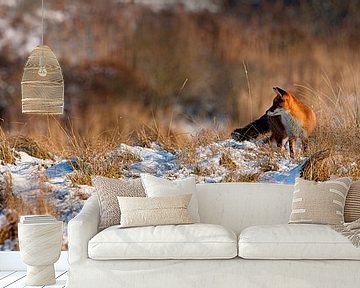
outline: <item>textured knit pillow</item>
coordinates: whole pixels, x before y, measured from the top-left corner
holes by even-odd
[[[117,199],[117,196],[140,197],[146,197],[145,192],[140,179],[130,180],[125,180],[113,179],[105,177],[99,176],[93,176],[92,179],[93,186],[94,186],[99,200],[100,212],[100,220],[99,229],[104,229],[110,226],[120,224],[120,219],[121,215]]]
[[[188,208],[193,220],[196,223],[200,222],[200,218],[198,210],[198,203],[196,195],[196,183],[194,177],[172,181],[165,179],[156,177],[149,174],[141,174],[141,178],[147,197],[159,197],[179,195],[188,194],[193,194]]]
[[[289,223],[305,223],[328,224],[342,224],[344,221],[344,209],[345,201],[351,182],[351,178],[345,177],[323,182],[319,182],[309,181],[299,178],[296,179],[294,190],[292,206],[292,210]]]
[[[350,187],[346,198],[344,210],[344,219],[345,223],[349,223],[357,220],[360,219],[360,180],[359,180],[352,182],[352,183]],[[339,177],[334,175],[330,175],[330,180],[338,179]]]
[[[181,224],[188,224],[193,223],[192,219],[187,208],[191,198],[191,194],[184,195],[180,195],[167,197],[142,198],[144,197],[117,197],[122,215],[120,224],[122,228],[128,227],[160,225]]]
[[[357,220],[360,219],[360,180],[356,181],[354,181],[351,185],[348,193],[346,199],[345,203],[344,214],[345,222],[352,222]]]

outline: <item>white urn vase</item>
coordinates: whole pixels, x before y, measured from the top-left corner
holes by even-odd
[[[56,283],[55,275],[54,264],[59,258],[62,245],[63,223],[59,221],[51,223],[23,224],[19,222],[18,226],[18,235],[21,259],[27,266],[26,285],[33,286],[51,285]]]

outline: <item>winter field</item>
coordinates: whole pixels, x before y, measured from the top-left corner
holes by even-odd
[[[360,178],[360,163],[358,155],[353,158],[345,157],[345,153],[331,152],[329,157],[323,160],[315,162],[304,170],[304,166],[309,158],[298,150],[296,159],[290,158],[287,150],[274,149],[263,139],[251,141],[237,142],[231,139],[209,139],[204,136],[199,135],[197,140],[193,140],[180,148],[170,147],[160,141],[150,141],[141,145],[133,145],[121,144],[108,149],[95,150],[80,148],[82,152],[75,157],[60,157],[46,151],[33,140],[29,138],[19,138],[13,142],[14,147],[6,146],[2,147],[3,160],[0,166],[1,176],[1,190],[0,199],[4,205],[0,215],[0,250],[17,250],[17,230],[16,226],[20,215],[27,214],[44,213],[53,214],[65,224],[79,212],[85,200],[95,192],[91,184],[91,175],[101,175],[116,178],[138,178],[140,173],[146,173],[170,179],[178,179],[195,176],[198,183],[237,182],[267,182],[292,184],[301,173],[307,179],[325,180],[331,175],[350,175],[356,178]],[[66,249],[67,235],[64,229],[64,249]]]

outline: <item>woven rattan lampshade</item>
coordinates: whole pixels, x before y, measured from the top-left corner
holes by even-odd
[[[64,106],[64,83],[61,68],[55,55],[49,47],[45,45],[38,45],[31,53],[25,65],[21,84],[22,88],[22,113],[41,114],[63,114]]]

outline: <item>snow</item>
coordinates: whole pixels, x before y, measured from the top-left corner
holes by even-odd
[[[216,183],[224,181],[229,169],[219,164],[224,153],[228,153],[242,175],[260,173],[260,181],[264,182],[283,183],[290,184],[294,183],[295,179],[299,174],[301,169],[300,165],[290,158],[284,158],[284,154],[280,154],[273,160],[278,168],[277,171],[271,171],[262,173],[261,168],[265,160],[259,157],[259,148],[263,145],[261,141],[250,142],[246,141],[239,143],[232,139],[222,141],[216,142],[197,148],[194,156],[193,163],[181,163],[180,158],[181,151],[170,152],[155,143],[149,148],[145,148],[137,146],[131,146],[124,144],[119,145],[115,151],[111,152],[110,157],[126,152],[136,156],[142,161],[129,165],[125,174],[129,177],[139,176],[142,173],[149,173],[161,177],[166,177],[171,179],[178,178],[184,178],[192,175],[196,176],[198,182]],[[194,175],[195,169],[202,168],[210,171],[209,175],[204,176]]]
[[[66,175],[72,172],[73,172],[72,163],[74,161],[62,160],[57,163],[46,169],[46,176],[50,177],[51,183],[57,184],[64,183],[64,179]]]
[[[169,173],[178,169],[179,165],[175,155],[161,148],[159,145],[153,144],[151,148],[144,148],[137,146],[130,146],[125,144],[121,144],[114,152],[117,153],[121,153],[126,152],[131,153],[139,157],[142,161],[133,164],[128,167],[128,171],[133,175],[137,176],[141,173],[150,173],[159,176]]]
[[[149,7],[156,12],[174,7],[177,5],[182,5],[186,10],[194,12],[198,12],[202,10],[207,10],[212,13],[217,13],[220,9],[220,3],[216,3],[216,1],[210,0],[192,1],[194,0],[115,0],[115,2],[122,3],[133,3],[138,4],[145,5]]]
[[[289,171],[270,171],[263,174],[261,178],[260,177],[261,182],[277,183],[290,184],[294,184],[296,177],[299,177],[301,171],[302,165],[298,165],[289,170],[286,168]]]
[[[69,173],[73,172],[71,161],[58,159],[54,161],[50,160],[44,160],[33,157],[24,152],[16,152],[17,158],[15,165],[0,165],[0,171],[2,176],[7,175],[11,175],[12,191],[17,196],[27,203],[34,203],[41,193],[50,193],[51,201],[51,205],[55,206],[57,211],[60,211],[59,219],[65,223],[64,234],[65,244],[67,240],[67,231],[66,226],[69,220],[76,216],[82,208],[85,200],[78,198],[77,194],[90,196],[94,191],[93,187],[84,186],[72,187],[70,182],[66,177]],[[10,212],[6,209],[0,209],[0,230],[9,224],[6,219],[6,214]],[[0,246],[0,250],[13,250],[16,244],[15,240],[8,239]]]
[[[245,141],[241,143],[228,139],[195,148],[186,161],[183,157],[184,151],[168,151],[158,143],[152,143],[149,148],[121,144],[107,155],[109,159],[125,153],[133,155],[134,162],[123,169],[123,178],[132,178],[137,177],[142,173],[150,173],[157,176],[172,179],[185,178],[191,176],[195,176],[198,183],[211,183],[224,182],[229,172],[238,175],[259,174],[258,181],[267,182],[292,184],[299,175],[304,158],[296,161],[286,156],[287,153],[274,152],[270,153],[264,149],[265,145],[260,141]],[[33,157],[24,152],[18,151],[16,155],[16,163],[12,165],[8,164],[0,166],[1,175],[11,175],[13,193],[27,203],[33,203],[41,193],[49,193],[52,205],[61,213],[57,217],[65,223],[64,235],[65,243],[67,238],[66,231],[66,224],[80,212],[86,198],[95,193],[94,188],[90,186],[82,185],[73,186],[67,177],[70,173],[74,172],[73,166],[74,160],[55,157],[55,160],[44,160]],[[3,208],[0,212],[0,230],[8,224],[6,217],[7,210]],[[0,246],[0,250],[12,250],[15,244],[14,240],[10,240]],[[231,159],[232,168],[221,162],[224,155]],[[267,168],[265,173],[263,168],[269,166],[275,169]]]

